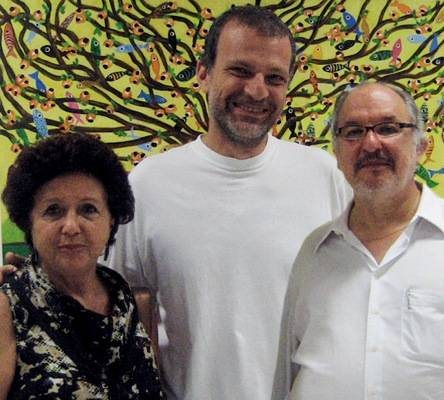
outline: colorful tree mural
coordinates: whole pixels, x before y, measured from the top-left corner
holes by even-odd
[[[22,148],[39,139],[56,133],[85,132],[99,136],[114,149],[129,170],[143,158],[193,140],[206,130],[208,117],[205,97],[194,77],[197,62],[203,51],[205,37],[215,16],[232,5],[246,2],[180,0],[167,2],[139,0],[33,0],[21,1],[3,0],[0,5],[0,147],[2,156],[0,188],[4,185],[7,167]],[[381,79],[406,88],[416,99],[426,125],[429,144],[424,159],[417,172],[419,179],[444,196],[443,127],[444,103],[443,99],[444,67],[443,35],[444,27],[444,1],[388,0],[323,0],[281,1],[254,1],[258,5],[270,8],[290,27],[298,46],[298,69],[289,89],[287,103],[281,118],[273,128],[273,136],[331,150],[328,124],[335,99],[346,87],[368,79]],[[4,242],[9,243],[21,242],[21,237],[13,230],[3,211]]]

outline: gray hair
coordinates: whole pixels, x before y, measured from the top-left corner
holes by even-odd
[[[424,123],[419,110],[412,96],[403,89],[393,84],[382,81],[366,81],[362,83],[344,90],[339,96],[336,101],[333,112],[333,117],[332,115],[330,126],[332,130],[333,140],[333,144],[335,147],[338,128],[338,117],[342,110],[345,101],[351,93],[357,89],[367,85],[379,85],[388,88],[400,96],[403,100],[415,126],[414,131],[416,144],[418,148],[422,146],[426,140],[424,132]]]

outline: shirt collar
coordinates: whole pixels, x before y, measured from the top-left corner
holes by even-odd
[[[425,185],[419,184],[422,188],[421,197],[417,212],[410,222],[415,223],[419,220],[423,220],[439,229],[444,235],[444,200],[440,198]],[[315,254],[321,245],[332,235],[341,236],[345,238],[350,237],[352,234],[348,226],[348,219],[351,208],[353,204],[353,200],[351,200],[346,208],[339,217],[330,222],[324,234],[320,239],[314,250]]]

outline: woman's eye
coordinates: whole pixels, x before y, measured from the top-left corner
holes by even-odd
[[[96,206],[88,203],[81,206],[81,210],[82,214],[89,215],[95,214],[98,213],[98,210]]]
[[[52,204],[45,209],[44,214],[45,215],[51,217],[56,217],[61,215],[62,211],[61,207],[60,206],[56,204]]]

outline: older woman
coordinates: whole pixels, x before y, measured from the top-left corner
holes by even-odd
[[[125,172],[116,155],[103,143],[89,135],[71,134],[54,136],[24,150],[10,169],[6,186],[2,197],[11,218],[23,231],[32,249],[32,255],[17,273],[9,275],[0,290],[0,399],[26,399],[43,397],[48,399],[163,399],[153,354],[148,337],[138,319],[134,299],[126,283],[116,272],[97,264],[98,257],[107,253],[119,224],[127,223],[133,218],[134,201]]]

